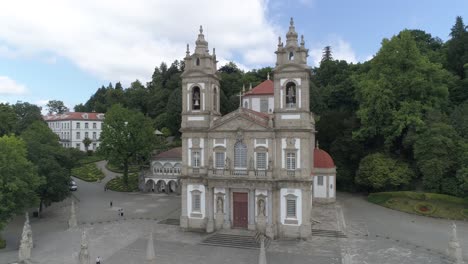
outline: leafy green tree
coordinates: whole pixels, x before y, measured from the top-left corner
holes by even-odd
[[[128,184],[128,169],[130,163],[142,163],[148,156],[153,148],[154,137],[154,130],[151,124],[151,120],[143,115],[142,113],[127,109],[119,105],[114,105],[108,110],[101,134],[101,138],[100,150],[108,159],[111,163],[122,165],[124,170],[123,177],[125,184]]]
[[[458,134],[464,137],[464,138],[468,140],[468,100],[462,104],[456,107],[453,111],[450,116],[451,123],[456,130],[457,130]]]
[[[59,143],[59,139],[57,135],[51,131],[45,122],[35,121],[21,134],[22,139],[26,142],[28,153],[28,158],[37,168],[38,175],[46,180],[41,184],[37,190],[38,195],[40,198],[40,211],[42,211],[43,204],[47,206],[54,202],[59,202],[66,198],[69,194],[69,188],[68,184],[70,179],[66,169],[65,161],[63,158],[63,149]]]
[[[27,151],[24,141],[14,136],[4,136],[0,137],[0,224],[0,231],[9,220],[14,215],[22,212],[29,207],[37,204],[38,198],[35,192],[36,188],[41,184],[43,179],[38,176],[35,166],[27,159]]]
[[[88,149],[92,142],[92,140],[90,138],[86,137],[85,137],[82,142],[84,144],[86,152],[88,152]]]
[[[41,111],[41,107],[36,106],[38,105],[31,104],[27,102],[18,102],[12,106],[17,116],[18,121],[16,127],[16,134],[21,134],[25,129],[26,131],[27,127],[36,121],[41,121],[43,122]]]
[[[460,148],[460,139],[454,128],[447,124],[438,122],[429,125],[424,129],[422,133],[418,134],[414,143],[414,156],[418,169],[422,175],[423,184],[426,190],[434,192],[442,192],[457,195],[458,191],[453,186],[456,179],[455,175],[458,167],[458,159],[462,152]]]
[[[49,100],[49,101],[46,106],[49,114],[62,114],[66,112],[69,112],[69,109],[64,105],[63,101],[57,100]]]
[[[375,154],[371,154],[362,159],[359,165],[356,177],[356,183],[361,186],[365,187],[372,191],[378,191],[392,189],[404,185],[408,185],[414,176],[414,173],[407,164],[381,153],[377,153]]]
[[[447,41],[446,45],[447,57],[447,61],[446,68],[460,77],[461,80],[467,77],[465,74],[464,65],[468,63],[468,45],[465,43],[468,43],[468,35],[466,27],[463,21],[462,17],[458,16],[456,19],[455,25],[452,27],[450,35],[451,39]]]
[[[79,104],[74,106],[74,111],[77,112],[88,112],[91,110],[88,110],[86,106],[81,103]]]
[[[1,119],[0,126],[0,136],[7,135],[15,132],[17,123],[17,118],[16,114],[13,109],[9,104],[6,104],[0,103],[0,121]]]
[[[425,56],[421,55],[411,34],[406,30],[400,33],[398,37],[394,37],[390,40],[384,39],[381,48],[377,54],[370,62],[370,70],[364,74],[360,74],[357,78],[357,98],[359,105],[357,115],[361,122],[361,126],[353,135],[360,139],[383,139],[387,146],[401,148],[401,140],[410,128],[424,125],[423,117],[426,112],[432,109],[442,109],[447,105],[448,91],[448,84],[453,81],[453,77],[438,64],[431,63]]]

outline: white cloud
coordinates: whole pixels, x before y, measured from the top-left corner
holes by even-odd
[[[233,54],[241,54],[240,62],[246,65],[273,64],[276,35],[276,28],[267,18],[267,0],[241,0],[237,1],[223,0],[216,1],[204,0],[197,1],[189,0],[170,1],[164,0],[136,0],[132,1],[116,0],[84,0],[80,1],[66,0],[54,0],[32,1],[18,0],[2,2],[0,12],[0,55],[37,56],[48,56],[43,60],[53,63],[56,57],[66,58],[85,71],[105,80],[129,82],[138,78],[143,81],[150,77],[155,66],[163,62],[170,63],[174,60],[183,58],[185,54],[185,44],[189,43],[192,51],[198,32],[199,25],[203,25],[205,36],[211,47],[216,47],[218,60],[234,60]]]
[[[7,76],[0,76],[0,95],[8,96],[19,95],[23,95],[27,93],[27,90],[25,86],[16,82],[16,81],[12,79]]]
[[[322,56],[324,46],[331,46],[332,56],[335,60],[344,60],[350,63],[354,63],[358,62],[355,51],[352,48],[350,43],[337,36],[333,36],[328,39],[330,40],[320,42],[315,44],[313,48],[311,48],[309,53],[312,59],[312,66],[319,66]]]

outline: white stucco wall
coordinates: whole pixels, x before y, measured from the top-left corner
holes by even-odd
[[[327,184],[327,176],[317,175],[315,175],[314,178],[314,197],[319,198],[326,198],[327,196],[326,192]],[[318,185],[318,177],[321,176],[323,177],[323,185],[321,186]]]
[[[280,208],[281,212],[280,219],[282,224],[285,225],[294,225],[294,226],[303,224],[302,223],[302,190],[300,189],[294,189],[282,188],[280,191],[280,204],[281,202]],[[296,218],[291,218],[291,220],[297,220],[299,224],[285,224],[286,216],[286,196],[290,194],[294,195],[297,197],[296,202]]]

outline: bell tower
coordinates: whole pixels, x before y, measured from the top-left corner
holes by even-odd
[[[184,59],[185,65],[184,71],[181,75],[182,81],[182,118],[181,131],[188,130],[201,130],[209,128],[211,121],[220,115],[220,103],[219,78],[217,74],[217,63],[214,47],[211,55],[208,49],[208,43],[205,39],[202,26],[200,28],[194,52],[190,54],[189,44],[187,46],[186,55]]]
[[[284,45],[280,36],[278,42],[276,66],[274,70],[274,102],[275,125],[278,129],[279,127],[290,128],[310,128],[311,118],[309,102],[309,85],[311,69],[307,64],[308,51],[305,47],[304,37],[302,35],[300,43],[298,43],[298,35],[295,29],[293,18],[291,18],[289,29],[286,35],[286,45]]]

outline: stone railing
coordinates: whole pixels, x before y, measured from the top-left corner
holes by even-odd
[[[253,177],[251,178],[258,177],[265,178],[272,177],[272,171],[270,170],[260,170],[238,169],[234,169],[230,170],[217,168],[213,168],[208,170],[208,177],[218,177],[222,176],[231,177]]]

